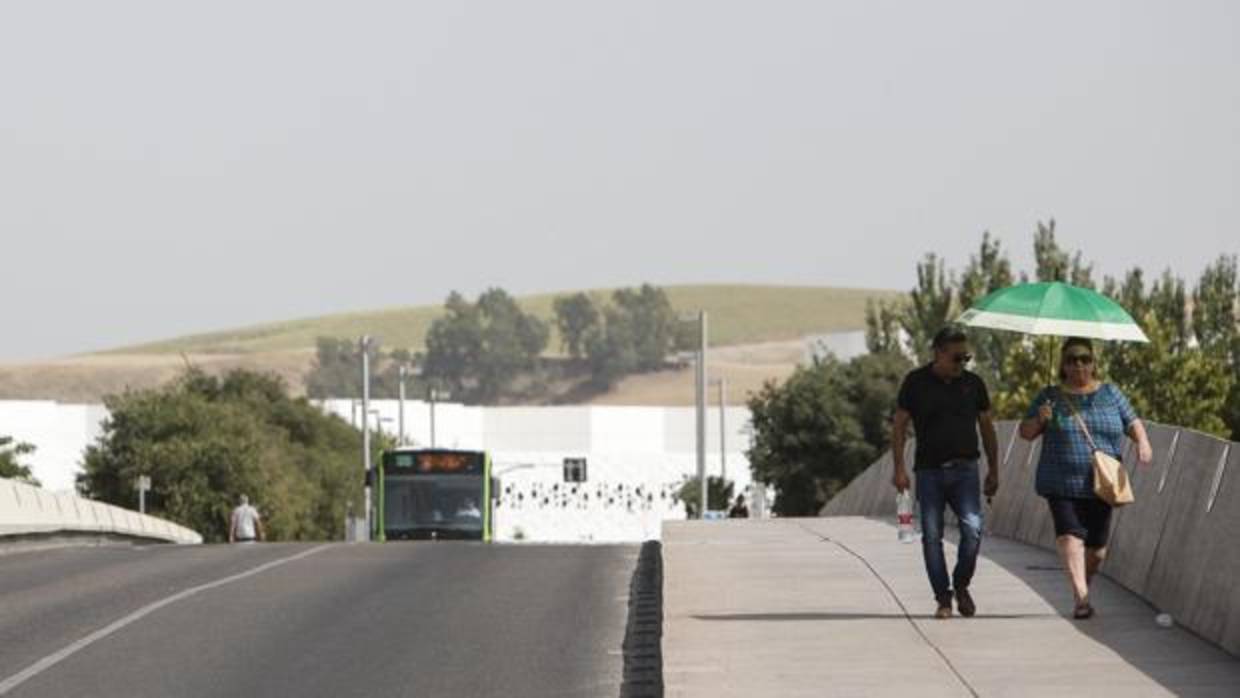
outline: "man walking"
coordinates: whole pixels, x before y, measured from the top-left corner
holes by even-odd
[[[971,359],[967,337],[961,329],[949,326],[939,331],[933,339],[934,362],[910,372],[901,385],[893,426],[892,447],[894,466],[893,484],[898,491],[907,491],[911,485],[904,457],[907,424],[912,420],[916,439],[915,459],[916,495],[920,510],[925,567],[938,605],[936,618],[951,618],[953,596],[961,616],[972,617],[977,610],[968,589],[974,575],[983,526],[979,479],[978,430],[989,462],[984,493],[992,497],[998,488],[997,441],[987,389],[980,377],[964,368]],[[959,520],[960,538],[956,565],[949,580],[942,542],[945,506],[950,506]]]
[[[240,503],[233,511],[230,518],[229,542],[248,542],[261,541],[265,537],[260,514],[249,502],[247,495],[241,494]]]

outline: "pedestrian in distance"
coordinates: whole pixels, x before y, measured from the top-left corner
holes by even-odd
[[[1145,428],[1126,396],[1117,386],[1098,380],[1092,342],[1083,338],[1070,338],[1063,343],[1060,353],[1059,384],[1045,387],[1034,399],[1019,427],[1021,437],[1030,441],[1042,437],[1042,446],[1036,473],[1035,488],[1038,495],[1046,498],[1054,523],[1057,549],[1072,588],[1074,599],[1073,618],[1084,620],[1092,617],[1095,611],[1089,600],[1090,585],[1106,557],[1112,506],[1097,496],[1094,489],[1093,445],[1120,460],[1124,436],[1128,436],[1137,446],[1138,461],[1145,466],[1152,460],[1152,451]]]
[[[229,543],[239,542],[243,543],[247,542],[262,541],[265,537],[261,516],[255,507],[250,504],[247,495],[241,494],[239,505],[233,510],[230,518]]]
[[[749,510],[745,501],[744,494],[737,496],[735,502],[728,512],[728,518],[749,518]]]
[[[972,358],[967,337],[961,328],[948,325],[933,337],[933,362],[907,373],[901,385],[893,423],[892,446],[894,469],[892,482],[898,493],[908,491],[911,483],[905,460],[906,430],[911,420],[916,440],[914,467],[916,478],[916,497],[920,510],[924,564],[937,605],[936,618],[951,618],[953,598],[960,614],[968,618],[976,614],[976,604],[969,590],[975,571],[983,529],[978,432],[989,464],[983,491],[991,498],[999,487],[997,440],[987,387],[980,377],[964,368]],[[956,564],[949,578],[943,545],[944,511],[949,505],[958,519],[960,536]]]

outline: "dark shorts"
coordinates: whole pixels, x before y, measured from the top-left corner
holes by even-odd
[[[1054,525],[1056,536],[1072,535],[1084,541],[1086,546],[1092,548],[1104,548],[1108,541],[1112,507],[1100,499],[1074,499],[1055,497],[1047,498]]]

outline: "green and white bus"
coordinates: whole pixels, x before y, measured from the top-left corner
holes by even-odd
[[[383,453],[378,471],[377,518],[382,523],[376,532],[377,540],[411,540],[444,539],[491,541],[493,532],[494,498],[498,493],[492,480],[492,465],[489,455],[482,451],[401,448]]]

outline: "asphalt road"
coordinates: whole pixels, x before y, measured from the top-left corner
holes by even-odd
[[[81,548],[0,556],[0,695],[23,696],[619,696],[621,689],[628,590],[638,552],[637,546],[514,546],[459,543],[401,543],[382,545],[292,545]]]

